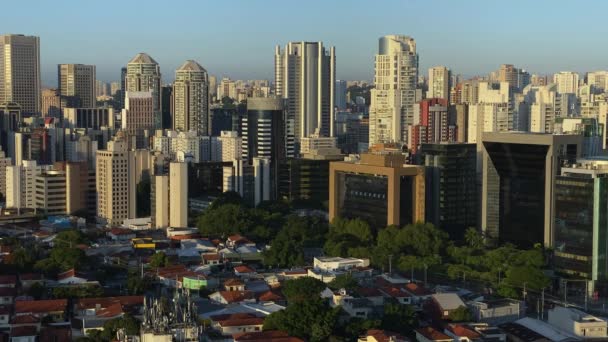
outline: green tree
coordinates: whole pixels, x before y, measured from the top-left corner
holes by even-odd
[[[468,246],[474,249],[482,249],[484,245],[484,243],[482,235],[478,232],[476,228],[470,227],[466,229],[464,237],[466,242]]]
[[[113,340],[116,338],[116,334],[119,329],[124,329],[124,331],[127,336],[131,336],[138,335],[140,327],[140,322],[131,315],[125,314],[124,316],[106,321],[103,326],[103,330],[102,337],[107,340]]]
[[[244,206],[244,202],[240,194],[234,191],[228,191],[220,194],[210,205],[208,209],[213,210],[227,204],[232,204],[240,206]]]
[[[213,209],[210,208],[203,213],[198,219],[197,226],[202,234],[206,236],[218,236],[225,237],[231,234],[236,233],[246,234],[252,230],[250,229],[256,225],[252,218],[248,209],[236,204],[225,204]]]
[[[23,247],[19,247],[11,253],[11,257],[9,263],[15,266],[17,270],[23,272],[31,269],[34,264],[36,259],[36,256],[33,249],[27,249]]]
[[[300,301],[288,305],[286,309],[273,313],[266,317],[264,324],[264,330],[282,330],[287,331],[290,335],[313,341],[327,341],[332,332],[336,326],[339,308],[333,309],[326,303],[319,298],[315,299]]]
[[[53,298],[60,299],[82,298],[99,297],[103,296],[104,293],[102,288],[98,286],[86,285],[80,285],[78,286],[58,287],[54,288],[52,292]]]
[[[391,300],[384,304],[384,310],[381,322],[381,328],[383,329],[401,333],[405,335],[411,335],[412,331],[418,327],[418,320],[416,316],[415,311],[412,306],[407,305],[403,305],[394,300]]]
[[[79,244],[84,244],[88,243],[88,239],[81,231],[74,229],[63,231],[57,234],[57,235],[53,241],[53,244],[56,246],[74,248]]]
[[[225,96],[221,98],[222,108],[227,109],[233,109],[237,106],[234,104],[235,100],[227,96]]]
[[[330,289],[335,290],[345,289],[351,291],[357,288],[359,286],[358,285],[357,281],[353,278],[351,274],[343,274],[337,276],[330,282],[327,285]]]
[[[146,276],[142,278],[138,272],[129,272],[126,284],[127,290],[130,295],[141,295],[151,288],[152,284],[154,280]]]
[[[136,190],[136,213],[137,217],[145,217],[150,216],[151,210],[151,182],[150,177],[145,173],[141,180],[137,185]]]
[[[350,220],[337,217],[333,221],[329,227],[329,232],[327,236],[327,240],[324,247],[325,251],[328,255],[345,257],[367,255],[371,254],[369,249],[374,243],[374,238],[370,226],[364,221],[360,219],[354,219]]]
[[[275,237],[271,242],[271,248],[264,252],[264,264],[270,266],[287,267],[300,266],[304,265],[304,248],[319,246],[323,244],[322,237],[327,233],[327,223],[319,217],[313,216],[304,217],[295,215],[289,215],[281,230],[279,230]]]
[[[149,264],[149,266],[153,268],[164,267],[168,266],[170,263],[167,255],[163,252],[158,252],[151,256]]]
[[[31,285],[27,292],[28,295],[33,297],[37,300],[39,300],[43,297],[47,290],[45,286],[43,284],[39,282],[35,282],[35,283]]]
[[[472,321],[473,318],[471,313],[469,309],[465,306],[461,306],[456,309],[450,312],[448,316],[449,319],[454,322],[467,322]]]
[[[320,280],[310,277],[302,277],[300,278],[286,281],[283,286],[283,293],[289,303],[304,302],[320,298],[320,294],[327,286]]]

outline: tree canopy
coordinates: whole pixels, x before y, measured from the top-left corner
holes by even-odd
[[[303,277],[286,281],[283,285],[283,293],[289,303],[304,302],[320,298],[320,294],[326,287],[325,283],[317,279],[310,277]]]

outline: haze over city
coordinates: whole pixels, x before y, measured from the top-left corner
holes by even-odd
[[[601,43],[606,33],[604,13],[608,10],[608,3],[601,1],[511,1],[507,4],[495,1],[413,1],[409,0],[381,1],[285,1],[281,0],[261,1],[234,0],[212,1],[147,1],[143,4],[139,2],[110,0],[88,2],[84,11],[81,1],[4,1],[2,12],[18,14],[4,16],[2,26],[12,32],[40,36],[43,85],[53,85],[56,77],[56,65],[60,63],[83,63],[97,65],[97,78],[106,82],[119,80],[121,67],[137,52],[147,52],[159,62],[164,81],[172,82],[174,70],[186,59],[196,59],[212,74],[239,79],[273,78],[272,59],[274,45],[301,40],[323,41],[327,45],[336,47],[338,79],[371,79],[373,75],[373,57],[377,50],[377,38],[389,34],[406,34],[416,38],[421,70],[436,65],[446,65],[455,73],[471,76],[486,74],[504,63],[513,63],[533,73],[548,74],[563,70],[582,72],[605,68],[608,48]]]

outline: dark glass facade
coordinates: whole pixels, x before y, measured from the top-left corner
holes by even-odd
[[[290,158],[281,163],[279,173],[279,196],[283,199],[295,202],[307,202],[312,204],[326,207],[329,195],[329,160],[302,159],[294,158]]]
[[[236,108],[229,109],[221,108],[215,108],[211,110],[211,136],[220,136],[222,131],[237,131],[241,136],[241,115]]]
[[[462,239],[465,230],[469,227],[476,227],[478,214],[476,162],[476,144],[422,144],[417,157],[419,164],[426,166],[426,184],[425,188],[426,194],[426,221],[434,224],[449,233],[452,239]]]
[[[388,178],[384,176],[379,176],[339,172],[337,176],[338,188],[338,216],[349,219],[358,218],[362,219],[368,222],[373,229],[380,229],[387,226],[387,206]],[[411,205],[409,210],[411,213]]]
[[[194,198],[206,195],[218,195],[222,193],[223,181],[223,167],[228,166],[232,166],[232,162],[206,162],[202,163],[188,163],[188,191],[189,197]]]

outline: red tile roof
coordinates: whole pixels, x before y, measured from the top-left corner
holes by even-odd
[[[223,285],[226,286],[243,286],[244,284],[244,282],[239,279],[233,278],[231,278],[224,281]]]
[[[286,332],[282,331],[264,331],[262,332],[253,332],[237,334],[233,335],[235,342],[291,342],[305,342],[301,339],[296,337],[290,337]]]
[[[428,339],[433,341],[442,340],[451,340],[453,339],[449,336],[431,327],[426,327],[417,329],[416,328],[416,332]]]
[[[394,298],[401,298],[410,297],[412,296],[401,288],[392,286],[388,286],[380,288],[380,292],[381,291]]]
[[[283,296],[274,292],[270,290],[259,295],[258,300],[259,301],[263,302],[274,301],[279,301],[284,300]]]
[[[43,300],[23,301],[19,301],[15,302],[15,314],[35,313],[43,313],[62,312],[66,310],[67,304],[67,299],[57,299],[55,300]]]
[[[141,306],[143,304],[144,296],[120,296],[116,297],[110,297],[88,298],[82,298],[77,300],[76,305],[77,310],[94,309],[99,305],[100,308],[107,308],[115,304],[118,304],[125,307]]]
[[[135,234],[132,230],[124,228],[112,228],[109,233],[110,233],[113,235],[119,236],[120,235],[130,235]]]
[[[376,288],[360,287],[355,290],[355,291],[359,296],[364,297],[375,297],[382,296],[382,294],[379,289]]]
[[[203,254],[202,256],[203,260],[211,261],[212,260],[218,260],[220,259],[220,255],[216,253],[212,253],[208,254]]]
[[[212,316],[210,317],[212,321],[217,322],[220,326],[225,327],[245,326],[254,325],[263,325],[264,318],[255,316],[255,315],[248,313],[238,313],[236,314],[232,314]]]
[[[475,331],[464,326],[455,324],[449,324],[446,329],[448,330],[457,336],[462,337],[466,337],[470,339],[477,339],[481,338],[481,335]]]
[[[406,292],[407,291],[416,296],[427,296],[432,294],[432,292],[424,287],[419,285],[415,283],[409,283],[405,285]]]
[[[10,287],[0,287],[0,297],[14,297],[16,294],[16,288]]]
[[[16,316],[11,320],[11,324],[32,324],[39,323],[40,319],[30,314]]]
[[[171,240],[176,240],[174,241],[182,240],[186,240],[198,238],[200,237],[200,234],[194,233],[195,234],[191,234],[175,235],[170,237]]]
[[[240,273],[253,273],[256,271],[248,266],[244,265],[240,265],[235,267],[234,266],[234,271]]]
[[[47,342],[68,341],[72,341],[72,330],[70,326],[48,326],[42,328],[40,335],[39,342]]]
[[[76,273],[75,269],[72,268],[72,269],[66,271],[58,274],[57,276],[57,280],[63,280],[72,277],[76,277]]]
[[[123,314],[122,304],[118,303],[114,303],[109,306],[102,308],[96,312],[96,317],[112,318]]]
[[[10,334],[11,338],[14,337],[38,336],[37,330],[37,326],[18,326],[20,327],[15,327],[11,328]]]
[[[255,298],[254,293],[251,291],[246,290],[244,291],[220,291],[220,294],[224,299],[227,303],[236,303]]]
[[[0,278],[0,285],[7,285],[16,284],[17,280],[17,276],[15,275],[1,275]]]

